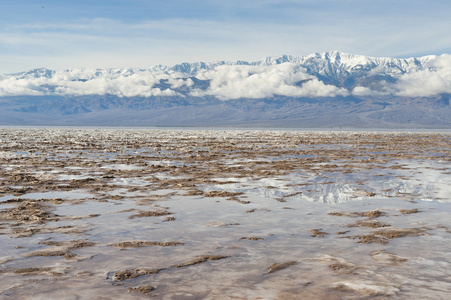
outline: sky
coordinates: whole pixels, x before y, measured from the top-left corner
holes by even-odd
[[[159,64],[171,66],[183,62],[211,61],[224,60],[230,61],[241,60],[254,61],[268,56],[291,55],[307,55],[312,53],[338,50],[349,53],[371,56],[404,58],[451,53],[451,1],[447,0],[241,0],[131,0],[127,1],[109,0],[82,0],[72,1],[50,0],[16,0],[2,2],[0,12],[0,74],[14,73],[42,67],[58,70],[74,68],[146,68]]]

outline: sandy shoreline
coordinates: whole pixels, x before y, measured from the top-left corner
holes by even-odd
[[[449,216],[451,209],[451,136],[447,133],[357,132],[238,131],[214,130],[209,131],[108,129],[5,128],[0,130],[0,290],[0,299],[143,299],[306,299],[438,299],[446,297],[451,289],[451,222]]]

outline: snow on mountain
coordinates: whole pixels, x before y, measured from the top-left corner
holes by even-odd
[[[430,61],[436,58],[435,56],[427,56],[419,58],[402,59],[390,58],[380,58],[370,57],[345,53],[338,51],[330,51],[332,52],[317,53],[302,57],[284,56],[274,58],[274,57],[266,59],[264,64],[271,64],[285,62],[291,62],[299,64],[314,72],[321,74],[344,73],[342,72],[355,73],[366,71],[375,70],[379,73],[383,73],[392,75],[416,71],[427,66]]]
[[[404,59],[370,57],[345,53],[338,51],[332,51],[304,56],[289,56],[269,57],[253,62],[240,61],[230,62],[222,61],[207,63],[203,62],[179,64],[171,67],[159,65],[144,69],[77,69],[56,71],[43,68],[15,74],[8,74],[0,77],[0,96],[41,95],[77,96],[88,95],[112,95],[120,97],[156,97],[160,96],[197,97],[214,97],[221,100],[246,98],[255,99],[280,96],[295,97],[322,97],[375,95],[416,96],[426,97],[451,92],[451,55],[446,55]]]
[[[250,62],[240,61],[232,62],[220,61],[212,63],[198,63],[190,64],[186,63],[180,64],[170,68],[172,70],[193,75],[202,70],[210,70],[219,66],[228,65],[264,65],[266,66],[285,63],[292,63],[304,67],[310,74],[314,75],[318,74],[323,75],[333,75],[338,76],[345,73],[350,74],[373,70],[373,73],[382,73],[392,75],[397,75],[417,71],[423,69],[428,66],[430,62],[437,58],[434,55],[417,58],[401,59],[391,58],[380,58],[344,53],[340,51],[329,51],[331,52],[316,53],[305,56],[296,56],[286,55],[275,57],[268,57],[255,62]]]

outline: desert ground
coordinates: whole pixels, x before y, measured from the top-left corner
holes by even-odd
[[[365,299],[447,299],[451,293],[451,133],[399,132],[256,130],[191,130],[79,128],[0,128],[0,299]]]

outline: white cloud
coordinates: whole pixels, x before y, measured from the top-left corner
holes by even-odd
[[[102,95],[109,94],[121,97],[126,97],[141,96],[145,97],[158,96],[174,96],[178,94],[170,88],[182,87],[185,83],[189,85],[193,82],[180,80],[162,72],[147,70],[143,71],[117,70],[102,71],[87,69],[80,70],[56,71],[49,77],[36,77],[32,75],[26,76],[17,75],[7,76],[0,82],[0,96],[29,95]],[[154,86],[160,83],[160,80],[166,80],[171,87],[162,89]]]
[[[47,76],[36,75],[36,73],[11,75],[5,75],[3,80],[0,80],[0,96],[25,95],[103,95],[108,94],[125,97],[141,96],[145,97],[158,96],[170,96],[181,95],[174,90],[183,87],[191,89],[190,96],[214,96],[222,100],[242,98],[268,98],[276,95],[298,97],[332,97],[338,95],[348,95],[347,90],[323,83],[313,76],[307,74],[303,68],[291,63],[266,66],[252,66],[230,65],[219,66],[211,70],[202,70],[196,75],[198,79],[211,81],[209,87],[205,90],[194,87],[194,82],[189,78],[183,78],[185,75],[171,71],[149,70],[115,69],[106,70],[82,69],[50,72]],[[166,84],[165,88],[160,88],[162,83]],[[295,84],[302,82],[300,86]]]
[[[443,93],[451,93],[451,55],[447,54],[444,54],[431,61],[429,68],[416,72],[404,74],[400,76],[397,83],[391,88],[393,93],[400,96],[421,97],[434,96]]]
[[[297,97],[328,97],[354,95],[359,96],[379,96],[386,95],[416,97],[423,97],[432,96],[444,93],[451,93],[451,55],[446,54],[438,57],[431,56],[426,59],[427,64],[424,69],[413,68],[407,69],[407,73],[395,72],[390,74],[396,78],[395,83],[380,81],[377,91],[364,86],[358,86],[350,90],[323,83],[316,77],[308,74],[305,69],[294,63],[288,63],[265,65],[220,65],[210,69],[201,69],[194,76],[210,83],[207,87],[199,87],[185,74],[174,71],[165,67],[159,67],[148,69],[77,69],[61,71],[40,70],[22,74],[0,76],[0,96],[29,95],[103,95],[108,94],[122,97],[181,96],[185,95],[196,96],[213,96],[222,100],[245,98],[254,99],[278,96]],[[379,67],[378,72],[385,74],[386,70]],[[379,75],[371,73],[372,76]]]
[[[211,80],[210,86],[206,91],[198,90],[193,90],[191,94],[195,96],[211,95],[223,100],[242,98],[267,98],[277,95],[297,97],[330,97],[338,95],[346,95],[348,91],[330,85],[326,85],[314,77],[306,73],[305,70],[291,63],[284,63],[284,64],[265,66],[220,66],[210,71],[206,71],[198,74],[199,78],[205,80]],[[301,86],[296,86],[296,82],[304,81]]]
[[[42,95],[43,93],[42,89],[38,83],[26,79],[6,78],[0,81],[0,96],[26,95]]]

